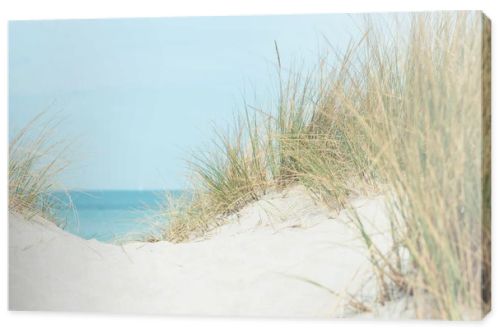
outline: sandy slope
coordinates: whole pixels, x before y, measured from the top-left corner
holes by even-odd
[[[135,243],[119,246],[84,240],[63,231],[48,222],[28,222],[17,216],[10,215],[10,308],[16,310],[50,310],[123,312],[165,314],[326,317],[352,315],[352,309],[346,305],[345,291],[365,300],[373,300],[375,291],[366,250],[350,222],[346,211],[335,214],[317,204],[299,187],[285,193],[269,195],[243,209],[239,214],[229,218],[233,222],[213,231],[207,239],[181,244],[163,242],[151,244]],[[374,223],[372,234],[387,227],[382,198],[354,200],[358,211],[369,224]],[[378,240],[380,245],[388,248],[389,242],[382,233]]]

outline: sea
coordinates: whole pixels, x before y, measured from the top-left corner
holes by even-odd
[[[177,198],[187,193],[179,190],[166,191],[120,190],[94,190],[86,191],[53,192],[53,197],[57,203],[54,214],[61,228],[84,239],[95,239],[99,241],[111,243],[139,240],[148,235],[159,232],[168,223],[161,213],[166,208],[167,197]]]

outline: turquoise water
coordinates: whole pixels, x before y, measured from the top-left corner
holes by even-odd
[[[156,225],[151,224],[154,217],[158,215],[161,205],[165,203],[167,192],[161,191],[124,191],[106,190],[104,191],[69,191],[69,198],[65,193],[59,192],[54,193],[54,197],[61,203],[55,213],[60,222],[65,230],[86,239],[95,239],[105,242],[110,242],[139,237],[161,227],[156,219]],[[168,194],[174,197],[182,196],[183,191],[169,191]],[[73,205],[68,205],[70,200]],[[167,223],[160,220],[161,224]]]

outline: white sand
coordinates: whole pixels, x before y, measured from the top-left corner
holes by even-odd
[[[184,315],[215,315],[301,317],[341,317],[353,315],[353,311],[347,304],[346,291],[369,303],[375,299],[375,287],[366,250],[351,222],[347,210],[336,214],[317,204],[300,188],[294,188],[285,193],[269,195],[243,209],[239,214],[229,218],[232,222],[213,231],[207,239],[182,244],[160,243],[133,243],[120,246],[84,240],[65,232],[48,222],[28,222],[15,215],[10,215],[10,268],[9,275],[10,308],[14,310],[41,310],[107,312]],[[388,227],[382,197],[369,199],[358,199],[352,203],[371,229],[371,233],[382,232]],[[386,249],[391,246],[386,232],[377,236],[377,244]],[[399,305],[386,316],[399,317],[403,306]]]

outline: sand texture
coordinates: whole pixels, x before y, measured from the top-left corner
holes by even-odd
[[[202,240],[179,244],[166,242],[150,243],[129,243],[122,246],[81,239],[62,230],[51,223],[40,219],[28,221],[16,215],[10,214],[9,279],[10,308],[14,310],[40,310],[185,315],[307,317],[348,317],[360,312],[353,305],[350,295],[372,307],[376,297],[375,282],[367,251],[346,210],[334,212],[317,203],[301,188],[296,187],[281,193],[270,194],[246,207],[237,214],[227,218],[231,222],[214,230]],[[381,248],[388,249],[391,245],[387,231],[388,225],[382,197],[355,199],[352,203]],[[361,316],[403,317],[404,302],[399,302]]]

